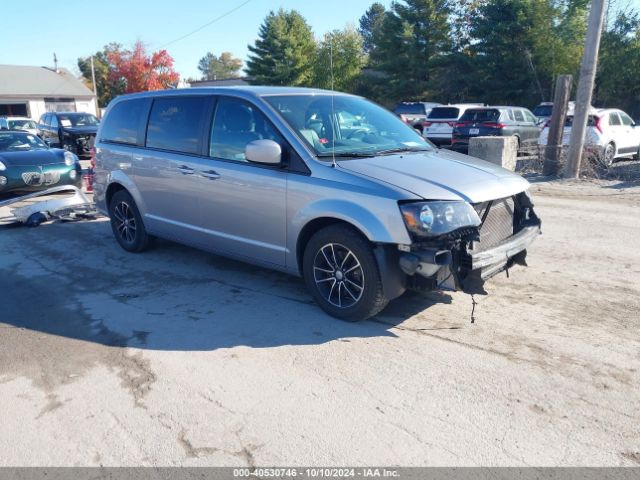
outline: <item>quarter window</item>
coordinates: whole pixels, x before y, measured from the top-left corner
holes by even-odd
[[[620,126],[621,124],[620,118],[617,113],[613,112],[609,114],[609,125],[612,126]]]
[[[138,143],[138,130],[140,126],[143,114],[147,111],[147,99],[135,99],[120,102],[113,106],[104,123],[101,133],[101,138],[103,141],[135,145]]]
[[[246,161],[245,154],[246,145],[254,140],[267,139],[272,140],[283,146],[284,142],[279,134],[271,125],[264,115],[254,106],[240,100],[228,97],[222,97],[218,101],[211,134],[210,153],[211,157],[242,162]]]
[[[180,96],[181,97],[156,98],[153,103],[148,125],[146,146],[148,147],[185,153],[198,154],[200,146],[199,140],[205,112],[208,105],[207,99],[198,96],[194,97]]]

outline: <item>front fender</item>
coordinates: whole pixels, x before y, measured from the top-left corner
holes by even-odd
[[[290,228],[296,239],[302,230],[309,222],[321,218],[332,218],[346,222],[359,229],[371,242],[377,243],[410,244],[411,240],[404,224],[398,207],[396,203],[387,199],[381,199],[376,206],[375,213],[370,209],[352,201],[335,199],[322,199],[307,205],[296,213],[290,221]]]
[[[354,200],[340,199],[319,199],[306,205],[289,217],[289,228],[287,238],[287,269],[290,273],[299,275],[300,271],[298,246],[304,249],[304,245],[298,245],[301,236],[306,227],[316,220],[325,219],[342,221],[351,225],[359,230],[367,239],[373,243],[385,245],[402,244],[410,244],[411,240],[401,216],[397,201],[387,198],[371,196],[359,203]]]

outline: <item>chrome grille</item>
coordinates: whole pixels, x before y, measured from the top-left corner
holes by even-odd
[[[60,181],[60,171],[51,171],[49,172],[25,172],[21,175],[23,180],[25,184],[31,186],[52,185]]]
[[[482,251],[494,247],[513,234],[514,216],[514,201],[512,197],[493,201],[476,207],[480,207],[478,213],[480,218],[484,220],[480,228],[480,241],[473,244],[473,251]],[[486,209],[489,208],[488,214]]]

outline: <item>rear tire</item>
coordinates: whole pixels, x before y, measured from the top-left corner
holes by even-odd
[[[149,247],[150,242],[150,238],[146,231],[140,214],[135,202],[129,193],[125,190],[120,190],[113,195],[109,207],[109,214],[112,231],[117,241],[122,248],[128,252],[137,253],[144,251]]]
[[[369,318],[380,312],[387,305],[388,300],[384,295],[379,267],[370,243],[355,229],[346,225],[332,225],[317,232],[306,245],[303,260],[303,274],[307,287],[318,305],[328,314],[340,319],[353,322]]]
[[[602,164],[607,167],[613,166],[616,151],[615,146],[611,141],[605,146],[601,157],[602,159]]]

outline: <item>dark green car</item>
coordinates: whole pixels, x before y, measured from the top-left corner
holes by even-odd
[[[11,192],[32,192],[44,190],[55,186],[70,185],[80,187],[82,181],[81,168],[77,155],[62,149],[50,148],[36,136],[28,132],[1,130],[0,135],[0,195]]]

